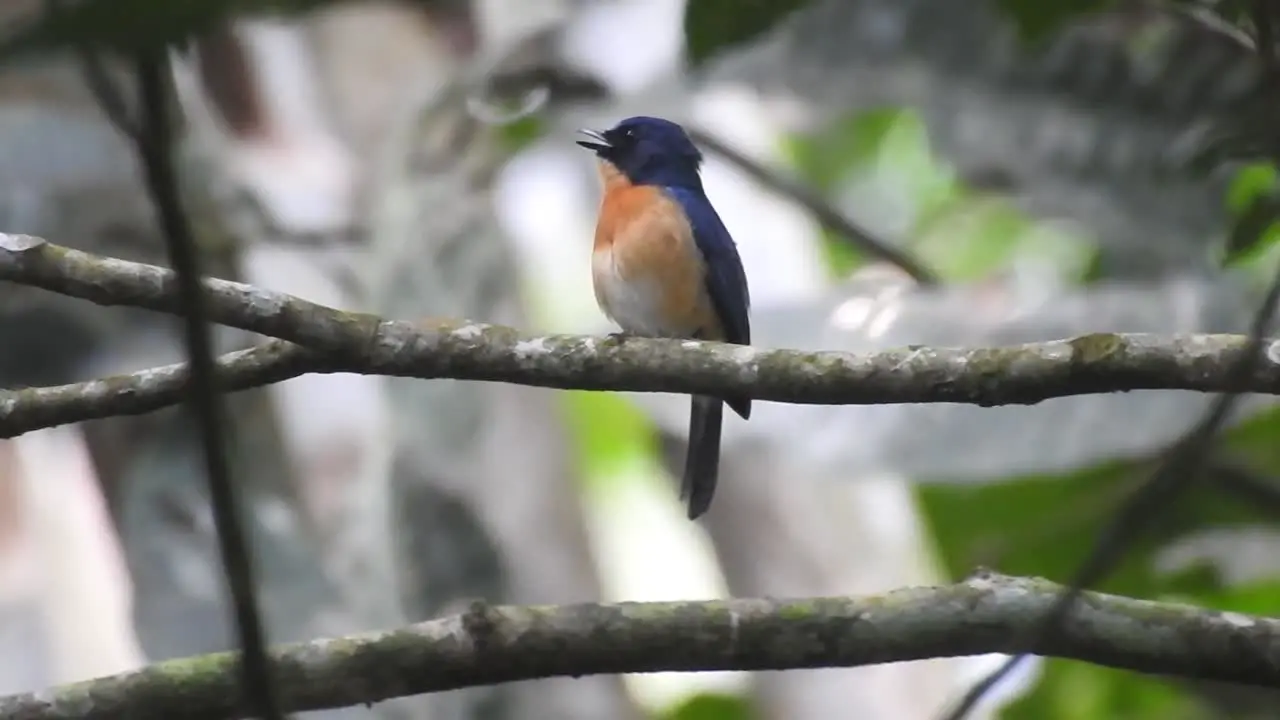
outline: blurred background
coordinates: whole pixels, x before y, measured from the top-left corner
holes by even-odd
[[[1280,202],[1274,170],[1273,2],[961,0],[346,0],[288,17],[238,16],[199,37],[174,67],[183,114],[181,180],[209,271],[331,305],[404,319],[441,316],[511,324],[532,332],[611,332],[590,292],[590,247],[598,190],[592,158],[572,143],[575,128],[607,126],[632,113],[668,116],[707,136],[706,189],[738,243],[750,278],[757,345],[866,351],[907,344],[986,345],[1061,338],[1095,331],[1243,332],[1280,257],[1271,226]],[[228,397],[233,474],[245,500],[269,639],[284,642],[397,626],[456,611],[474,598],[513,603],[859,594],[959,580],[977,566],[1066,580],[1112,512],[1202,411],[1209,398],[1182,392],[1137,392],[990,409],[953,406],[818,407],[760,403],[750,423],[728,418],[719,497],[704,522],[684,521],[671,476],[681,461],[687,397],[549,391],[509,385],[318,375]],[[0,445],[0,693],[28,690],[234,646],[194,426],[183,412],[169,410],[31,433]],[[630,718],[812,720],[933,718],[1001,656],[822,671],[594,677],[503,685],[304,715],[334,719],[515,720]],[[54,52],[0,69],[0,228],[114,256],[166,264],[131,148],[94,103],[73,53]],[[1248,398],[1213,453],[1206,479],[1187,497],[1173,498],[1103,590],[1264,614],[1280,606],[1280,416],[1266,399]],[[55,384],[181,359],[174,319],[5,285],[0,303],[0,385]],[[974,717],[1022,720],[1275,718],[1276,693],[1150,677],[1056,660],[1028,663]],[[797,184],[847,217],[859,233],[914,256],[933,276],[912,279],[777,187]],[[24,25],[40,12],[38,0],[5,0],[0,30]],[[219,331],[223,351],[259,341],[246,333]]]

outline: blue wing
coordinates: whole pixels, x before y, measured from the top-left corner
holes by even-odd
[[[751,338],[749,318],[750,300],[746,275],[734,241],[710,202],[700,190],[682,187],[665,187],[666,191],[683,209],[692,227],[694,239],[705,260],[707,290],[724,327],[727,342],[738,344],[750,344]]]

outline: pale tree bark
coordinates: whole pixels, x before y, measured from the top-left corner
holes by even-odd
[[[439,92],[454,83],[471,51],[495,52],[533,25],[552,20],[567,9],[557,1],[468,8],[469,3],[437,2],[426,10],[390,5],[339,7],[306,23],[329,120],[354,158],[361,226],[368,228],[367,247],[348,264],[362,307],[392,317],[464,317],[522,324],[525,318],[509,244],[496,226],[488,192],[493,173],[504,158],[487,137],[492,132],[466,115],[462,94]],[[364,447],[369,456],[341,499],[346,516],[333,546],[347,580],[386,594],[380,612],[391,612],[390,600],[408,621],[431,617],[475,596],[495,601],[542,602],[597,599],[599,589],[581,525],[569,447],[553,394],[531,388],[378,380],[391,406],[376,438]],[[512,688],[460,692],[419,700],[433,718],[627,717],[631,704],[617,678],[600,678],[582,682],[551,681]]]
[[[42,581],[40,605],[54,683],[88,680],[142,667],[147,662],[132,623],[133,589],[124,555],[110,513],[100,489],[92,459],[75,426],[66,426],[34,432],[14,442],[23,482],[20,506],[31,534]],[[85,612],[85,598],[92,598],[93,612]]]
[[[364,309],[367,299],[349,272],[367,248],[353,224],[362,168],[330,116],[330,102],[306,22],[255,21],[238,23],[201,41],[194,63],[179,66],[178,76],[207,184],[205,201],[220,218],[228,234],[246,243],[241,267],[248,281],[344,309]],[[386,410],[380,378],[347,375],[302,377],[271,386],[273,406],[279,414],[281,439],[287,452],[289,504],[308,544],[309,571],[327,590],[318,602],[295,597],[300,613],[312,608],[317,631],[336,633],[392,627],[404,622],[393,588],[396,581],[386,529]],[[427,718],[422,700],[405,699],[383,704],[377,713],[388,718]]]
[[[127,443],[108,449],[95,442],[95,427],[75,426],[42,431],[18,439],[3,450],[6,456],[3,549],[6,569],[3,655],[16,661],[0,669],[4,686],[38,687],[51,682],[81,679],[137,667],[146,661],[133,623],[133,584],[105,495],[112,490],[111,460],[142,451],[141,444]],[[83,84],[77,64],[63,54],[0,72],[0,151],[7,159],[0,177],[0,224],[8,230],[75,234],[74,245],[117,256],[158,262],[162,258],[148,203],[137,180],[132,152],[100,113]],[[11,286],[0,304],[0,337],[5,347],[16,348],[0,365],[0,386],[72,381],[113,369],[133,369],[177,358],[164,350],[172,323],[117,310],[91,309],[65,304],[62,299]],[[6,3],[0,21],[37,9],[30,3]],[[135,421],[124,418],[97,424],[99,429],[125,430]]]
[[[600,598],[600,589],[583,529],[568,438],[555,395],[540,389],[458,382],[422,383],[395,379],[389,383],[396,445],[393,488],[402,594],[411,620],[432,617],[474,597],[503,602],[568,602]],[[406,67],[394,82],[411,102],[389,131],[390,142],[380,148],[371,213],[373,247],[364,282],[376,294],[371,307],[388,318],[449,317],[524,325],[527,321],[513,249],[496,222],[490,188],[504,157],[494,132],[467,113],[465,87],[452,82],[459,68]],[[571,681],[555,680],[441,694],[430,699],[434,718],[627,718],[634,713],[621,681],[614,676]],[[556,3],[510,4],[496,17],[516,26]]]

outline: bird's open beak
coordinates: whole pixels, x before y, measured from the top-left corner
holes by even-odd
[[[593,151],[599,151],[608,149],[612,147],[609,141],[602,132],[595,130],[583,128],[576,131],[580,134],[590,138],[590,141],[580,140],[575,142],[580,146]]]

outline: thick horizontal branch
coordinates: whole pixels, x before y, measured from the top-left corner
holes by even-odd
[[[630,672],[791,669],[858,666],[910,660],[1024,650],[1142,672],[1276,687],[1280,682],[1280,621],[1088,592],[1058,634],[1039,648],[1015,645],[1050,606],[1061,587],[1046,581],[981,573],[958,585],[902,590],[874,597],[790,600],[742,599],[722,601],[526,607],[475,606],[465,614],[421,623],[400,630],[290,645],[275,651],[273,660],[282,702],[288,711],[343,707],[421,693],[539,678]],[[167,661],[131,673],[0,699],[0,720],[217,719],[239,716],[240,698],[232,653]]]
[[[634,338],[623,341],[580,335],[532,336],[507,327],[467,322],[436,321],[411,323],[340,311],[284,294],[242,284],[208,279],[209,316],[217,322],[289,341],[224,356],[219,363],[224,389],[244,389],[311,372],[340,372],[503,382],[567,389],[748,396],[767,401],[826,405],[952,402],[986,406],[1035,403],[1049,398],[1144,389],[1175,389],[1208,392],[1231,390],[1280,395],[1280,344],[1271,343],[1265,362],[1245,378],[1230,372],[1247,341],[1239,335],[1096,334],[1065,340],[984,349],[911,347],[866,354],[777,350],[692,341]],[[34,286],[99,303],[177,312],[174,273],[159,267],[94,256],[26,236],[0,235],[0,279]],[[18,390],[0,394],[0,436],[9,437],[38,428],[106,416],[150,411],[177,402],[186,375],[179,365],[67,386]]]

